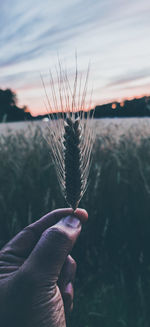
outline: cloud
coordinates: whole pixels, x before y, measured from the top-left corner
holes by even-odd
[[[8,25],[4,26],[1,22],[0,48],[1,46],[0,63],[0,67],[11,65],[17,62],[28,60],[38,57],[44,52],[49,51],[53,48],[58,48],[72,38],[85,27],[86,28],[92,18],[91,16],[92,10],[87,10],[87,15],[83,16],[81,13],[85,6],[84,1],[76,2],[66,7],[64,6],[61,13],[55,9],[55,19],[51,14],[51,7],[46,8],[44,7],[45,11],[47,8],[47,16],[43,15],[40,15],[40,10],[42,13],[43,5],[39,2],[38,10],[31,10],[35,1],[27,1],[27,7],[17,9],[18,1],[14,1],[16,4],[16,11],[7,11],[3,9],[0,14],[0,22],[2,17]],[[10,5],[10,1],[6,0],[5,2]],[[45,2],[51,4],[50,0]],[[48,18],[48,12],[50,16]]]
[[[60,51],[67,60],[70,67],[74,65],[72,56],[77,48],[81,64],[81,69],[85,69],[86,63],[90,56],[93,59],[96,84],[96,88],[100,85],[109,89],[113,89],[129,85],[134,84],[137,80],[144,79],[150,74],[150,65],[149,61],[150,51],[149,45],[150,15],[150,2],[147,0],[86,0],[61,0],[47,0],[43,1],[39,0],[13,0],[13,5],[11,0],[0,0],[0,50],[0,82],[2,86],[7,85],[15,87],[19,90],[19,85],[23,90],[23,84],[26,89],[27,83],[37,86],[37,76],[35,72],[48,68],[53,64],[55,55]],[[22,97],[22,93],[19,94],[18,97]]]
[[[136,81],[143,79],[147,77],[150,77],[150,67],[146,68],[148,69],[142,69],[144,70],[137,71],[126,73],[126,75],[124,76],[120,76],[120,78],[114,79],[113,78],[112,82],[109,83],[105,86],[109,88],[111,87],[115,87],[118,86],[116,87],[124,86]]]

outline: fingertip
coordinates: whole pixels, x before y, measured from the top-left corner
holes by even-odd
[[[81,223],[85,223],[88,219],[88,214],[86,210],[85,209],[77,208],[74,213],[76,217],[77,216],[78,217],[81,222]]]

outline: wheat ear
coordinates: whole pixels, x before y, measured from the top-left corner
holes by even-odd
[[[91,161],[91,155],[95,134],[91,122],[92,114],[91,116],[90,111],[85,112],[86,104],[86,99],[88,76],[89,72],[88,70],[82,87],[81,85],[82,77],[78,80],[77,67],[73,83],[73,89],[71,87],[66,70],[62,71],[62,66],[60,66],[59,73],[57,73],[57,85],[58,89],[56,88],[52,74],[50,72],[51,96],[48,96],[46,89],[45,83],[43,82],[46,97],[48,105],[46,110],[50,112],[49,119],[47,139],[50,146],[51,154],[56,170],[62,192],[69,206],[75,210],[77,207],[86,189],[87,185]],[[90,101],[87,108],[90,109]]]
[[[82,189],[82,173],[81,168],[82,158],[81,160],[82,150],[80,144],[81,132],[80,127],[80,123],[79,118],[75,119],[74,122],[71,118],[67,118],[66,120],[64,138],[64,151],[65,173],[65,195],[67,202],[74,210],[77,208],[79,201],[81,197]]]

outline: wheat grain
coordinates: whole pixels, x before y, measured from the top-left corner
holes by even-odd
[[[63,194],[69,206],[71,206],[75,211],[86,189],[87,185],[91,161],[91,155],[95,134],[92,128],[91,120],[93,116],[90,112],[91,101],[90,100],[87,107],[86,99],[89,70],[88,70],[83,83],[83,75],[78,76],[77,64],[72,88],[66,70],[62,69],[61,63],[57,72],[57,82],[56,84],[51,71],[50,74],[50,90],[51,94],[48,96],[45,84],[42,78],[47,102],[47,111],[51,113],[49,116],[50,120],[48,126],[49,130],[47,140],[49,144],[53,161],[56,168],[59,183]]]

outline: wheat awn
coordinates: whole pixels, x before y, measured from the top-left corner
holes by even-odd
[[[87,107],[86,101],[89,71],[89,67],[83,82],[83,78],[82,74],[79,75],[76,64],[76,69],[75,76],[73,80],[73,85],[72,87],[66,69],[62,69],[62,64],[59,63],[59,70],[56,70],[57,79],[56,83],[50,70],[49,74],[50,78],[50,90],[51,94],[48,96],[45,84],[42,77],[42,80],[45,92],[47,103],[46,108],[49,113],[48,133],[47,140],[50,146],[51,153],[54,164],[55,165],[58,179],[62,192],[69,206],[75,210],[77,207],[86,189],[87,185],[91,161],[91,155],[95,134],[90,120],[93,118],[93,111],[90,111],[91,103],[91,96]]]

